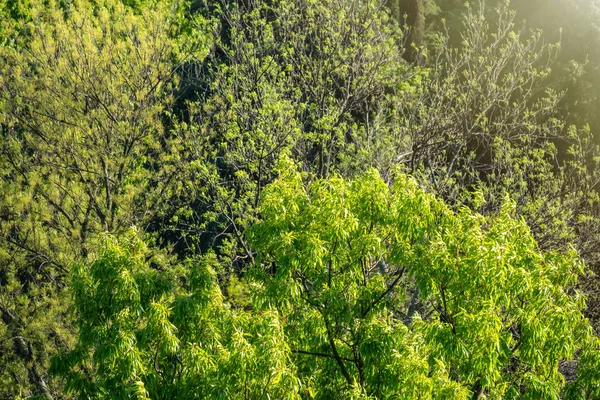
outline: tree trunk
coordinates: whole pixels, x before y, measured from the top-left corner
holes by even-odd
[[[53,400],[53,397],[47,385],[42,376],[38,371],[37,364],[33,354],[33,350],[31,346],[21,334],[20,335],[17,319],[9,309],[2,306],[0,306],[0,315],[2,322],[8,326],[11,332],[12,338],[14,342],[14,349],[15,353],[22,361],[26,367],[28,374],[29,381],[46,400]]]
[[[424,0],[389,0],[389,7],[392,15],[398,22],[403,29],[405,34],[405,45],[403,58],[409,62],[417,64],[421,62],[420,54],[418,50],[424,43],[425,25],[425,7]]]

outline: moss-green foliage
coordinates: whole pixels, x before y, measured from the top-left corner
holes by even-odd
[[[70,344],[70,328],[64,313],[65,274],[74,260],[85,258],[94,235],[102,231],[119,232],[134,224],[145,227],[159,211],[170,206],[168,200],[181,186],[180,177],[185,169],[185,146],[177,135],[170,135],[162,124],[164,111],[173,103],[174,65],[201,52],[203,43],[196,44],[192,35],[185,46],[169,36],[179,28],[168,4],[159,1],[137,13],[117,1],[92,2],[75,2],[62,8],[55,3],[31,2],[28,17],[17,21],[23,26],[14,34],[12,44],[0,47],[0,163],[1,167],[0,204],[2,217],[0,222],[2,277],[0,304],[7,327],[2,336],[0,358],[2,364],[0,397],[12,397],[20,392],[14,381],[35,383],[38,392],[46,387],[43,376],[49,353]],[[12,352],[14,335],[26,338],[32,347],[26,353]]]

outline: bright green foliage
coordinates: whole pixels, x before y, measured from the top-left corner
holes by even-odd
[[[191,399],[221,398],[225,399],[260,398],[295,399],[299,386],[284,338],[277,312],[273,310],[252,314],[242,310],[233,310],[223,302],[214,271],[215,256],[209,255],[189,269],[184,287],[175,288],[176,277],[162,260],[151,254],[134,232],[130,232],[121,242],[109,236],[105,237],[98,257],[88,265],[77,265],[72,272],[72,290],[77,324],[79,328],[79,341],[73,350],[54,360],[51,372],[66,376],[66,388],[82,398],[117,399],[162,399],[166,398]],[[151,268],[150,263],[160,268]]]
[[[305,184],[291,162],[282,163],[282,177],[264,189],[261,210],[265,219],[249,230],[250,241],[259,251],[259,263],[250,271],[251,309],[233,308],[224,301],[215,276],[216,257],[210,252],[199,261],[178,269],[147,249],[132,231],[119,241],[107,235],[94,262],[73,268],[71,287],[80,339],[74,349],[54,359],[52,372],[66,377],[67,389],[80,397],[103,398],[409,398],[468,399],[484,395],[489,399],[522,398],[528,399],[589,398],[600,394],[597,369],[600,364],[599,344],[582,312],[583,300],[572,288],[583,265],[575,253],[541,253],[524,222],[511,217],[515,205],[508,200],[499,216],[487,218],[464,209],[456,213],[438,199],[424,192],[411,178],[398,174],[390,188],[374,170],[349,183],[337,177]],[[567,386],[558,365],[573,361],[578,354],[578,379]],[[423,302],[416,310],[416,296]]]
[[[515,204],[507,200],[498,216],[485,218],[464,208],[455,213],[441,201],[423,191],[411,178],[398,174],[389,188],[374,170],[351,183],[339,178],[318,180],[305,187],[300,174],[287,162],[282,177],[265,191],[261,210],[265,220],[250,230],[251,243],[260,251],[262,263],[275,266],[256,272],[256,302],[267,307],[276,306],[283,318],[285,336],[295,356],[299,375],[319,398],[329,398],[337,393],[385,398],[465,398],[485,393],[488,398],[559,399],[566,383],[558,368],[561,361],[573,360],[581,348],[595,369],[599,364],[598,343],[582,313],[583,298],[572,289],[583,266],[575,253],[541,253],[525,222],[511,217]],[[583,366],[579,371],[588,395],[599,396],[598,376],[587,375]],[[417,313],[415,297],[422,299]]]

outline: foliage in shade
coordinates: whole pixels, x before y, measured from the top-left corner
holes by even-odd
[[[189,206],[181,208],[167,223],[194,248],[220,247],[224,267],[238,269],[252,258],[241,233],[257,219],[256,207],[263,187],[274,179],[276,162],[282,154],[290,154],[317,176],[326,176],[335,170],[350,175],[360,173],[365,165],[370,164],[384,145],[385,135],[380,135],[373,121],[391,105],[387,92],[394,90],[395,80],[410,74],[397,47],[402,35],[377,1],[314,1],[295,0],[267,2],[233,2],[219,5],[209,18],[214,27],[214,48],[203,66],[187,77],[197,97],[189,101],[187,112],[177,126],[194,145],[193,172],[201,184],[189,188]]]

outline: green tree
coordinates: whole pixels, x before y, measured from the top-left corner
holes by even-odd
[[[94,261],[72,268],[72,291],[79,336],[76,348],[53,360],[52,373],[66,377],[68,390],[79,396],[99,398],[397,398],[549,398],[592,398],[599,395],[600,344],[581,311],[584,305],[583,297],[573,289],[583,265],[575,252],[541,252],[523,220],[513,218],[514,204],[509,199],[498,216],[484,217],[465,208],[456,213],[434,196],[423,191],[413,179],[399,173],[389,187],[374,170],[350,182],[337,177],[305,183],[290,161],[282,162],[280,178],[265,188],[260,208],[265,220],[249,229],[249,240],[259,251],[258,263],[248,273],[251,302],[239,309],[224,301],[216,280],[217,257],[210,253],[193,262],[177,266],[145,246],[133,230],[118,240],[106,235]],[[558,365],[574,360],[578,353],[577,379],[567,384]],[[415,297],[424,300],[415,308]]]
[[[45,375],[49,357],[61,351],[52,371],[66,378],[70,394],[94,397],[321,397],[478,397],[544,397],[596,395],[597,345],[580,313],[584,302],[573,288],[582,270],[570,244],[593,266],[599,261],[598,150],[589,127],[570,127],[562,91],[549,89],[559,46],[543,46],[544,35],[520,31],[509,8],[466,8],[462,28],[453,19],[440,34],[423,35],[424,18],[435,13],[432,2],[414,0],[416,23],[394,22],[408,10],[403,1],[358,0],[138,1],[0,1],[0,15],[8,20],[0,28],[0,364],[0,397],[30,396],[61,397],[62,382]],[[282,155],[289,155],[304,173],[304,188],[293,168],[272,187]],[[453,211],[397,173],[408,172],[425,188],[445,201]],[[418,63],[406,63],[403,47],[414,42]],[[149,251],[128,230],[132,224],[155,250]],[[389,187],[373,171],[351,183],[344,181],[367,171],[377,166]],[[532,285],[520,290],[517,279]],[[72,262],[79,263],[68,282]],[[67,309],[75,308],[76,325]],[[516,202],[508,207],[505,193]],[[416,215],[401,214],[400,206]]]
[[[299,376],[321,398],[341,397],[388,398],[481,398],[536,398],[557,399],[568,392],[576,398],[589,398],[600,395],[597,372],[599,365],[598,341],[582,313],[584,298],[572,290],[584,266],[574,251],[542,253],[524,221],[512,217],[516,205],[508,199],[497,216],[485,217],[464,208],[455,213],[438,198],[421,190],[412,178],[398,174],[389,188],[374,169],[350,183],[338,177],[314,181],[306,186],[301,176],[289,162],[282,165],[282,176],[265,190],[261,210],[265,220],[249,230],[251,242],[259,251],[263,269],[254,270],[256,306],[278,307],[286,338],[294,354]],[[574,359],[579,350],[585,353],[579,366],[579,386],[567,386],[558,364]],[[416,310],[416,297],[422,301]]]
[[[203,257],[201,262],[186,266],[183,276],[157,255],[150,252],[132,230],[119,241],[109,236],[104,237],[98,254],[93,262],[73,267],[71,288],[79,333],[79,339],[74,349],[53,360],[52,373],[66,377],[66,390],[82,398],[115,399],[156,399],[167,398],[190,399],[220,398],[233,399],[261,398],[298,399],[299,383],[295,376],[295,368],[289,359],[289,350],[285,344],[281,323],[275,310],[252,313],[242,310],[233,310],[223,301],[214,270],[217,260],[212,254]],[[184,286],[176,285],[183,280]]]
[[[408,90],[397,92],[396,108],[389,114],[382,114],[381,135],[391,138],[384,154],[373,160],[383,173],[400,161],[423,184],[456,207],[463,205],[476,206],[470,193],[479,188],[487,200],[479,210],[484,213],[497,213],[507,192],[516,201],[518,214],[525,218],[541,248],[545,250],[566,249],[573,242],[588,264],[597,271],[599,250],[598,185],[600,177],[597,166],[599,150],[589,127],[582,123],[579,128],[569,124],[560,116],[564,92],[551,89],[552,70],[560,48],[558,44],[544,45],[542,33],[519,30],[515,24],[515,12],[503,6],[491,12],[483,7],[468,8],[463,16],[463,27],[460,31],[461,43],[457,46],[452,44],[450,32],[437,34],[428,52],[427,62],[416,78],[406,83]],[[590,296],[596,296],[598,283],[590,278],[582,283],[590,287]],[[589,303],[595,308],[596,301]]]
[[[599,79],[600,54],[595,44],[600,38],[600,30],[597,23],[600,13],[600,2],[596,0],[510,0],[487,0],[472,3],[485,4],[489,16],[493,16],[493,9],[508,3],[516,13],[516,22],[520,28],[542,30],[545,42],[562,42],[562,47],[549,82],[552,86],[568,89],[559,109],[561,116],[570,123],[589,123],[595,133],[600,127],[596,111],[598,103],[598,97],[594,89]],[[465,9],[463,0],[435,0],[440,12],[428,19],[431,23],[429,27],[430,32],[440,28],[440,20],[444,19],[455,44],[459,42],[462,29],[461,19]]]
[[[165,110],[173,103],[177,66],[188,57],[203,56],[205,45],[201,40],[202,31],[187,36],[179,30],[179,14],[167,3],[160,1],[135,13],[119,1],[108,0],[99,2],[77,1],[61,9],[56,2],[30,2],[28,17],[18,21],[23,28],[15,32],[10,43],[0,47],[0,257],[1,267],[0,307],[4,324],[0,341],[0,362],[5,366],[0,373],[0,392],[2,397],[40,393],[52,397],[44,376],[49,354],[71,344],[72,331],[65,313],[66,301],[62,293],[70,263],[87,256],[90,242],[98,232],[120,232],[134,224],[146,228],[155,215],[170,206],[169,198],[183,187],[185,145],[177,135],[169,133],[163,123]],[[180,42],[186,36],[188,43]]]
[[[399,79],[409,72],[396,48],[402,33],[391,24],[381,2],[375,0],[342,2],[293,0],[269,2],[230,2],[205,11],[214,26],[214,49],[191,81],[197,99],[189,102],[179,127],[194,144],[195,173],[201,184],[190,189],[189,197],[197,199],[171,217],[174,231],[179,231],[190,248],[204,250],[215,247],[226,270],[242,268],[253,256],[243,236],[244,229],[258,218],[256,209],[262,188],[274,179],[276,161],[283,153],[303,162],[303,168],[314,172],[316,176],[326,176],[336,170],[348,175],[360,173],[384,144],[372,122],[389,104],[388,94]]]

